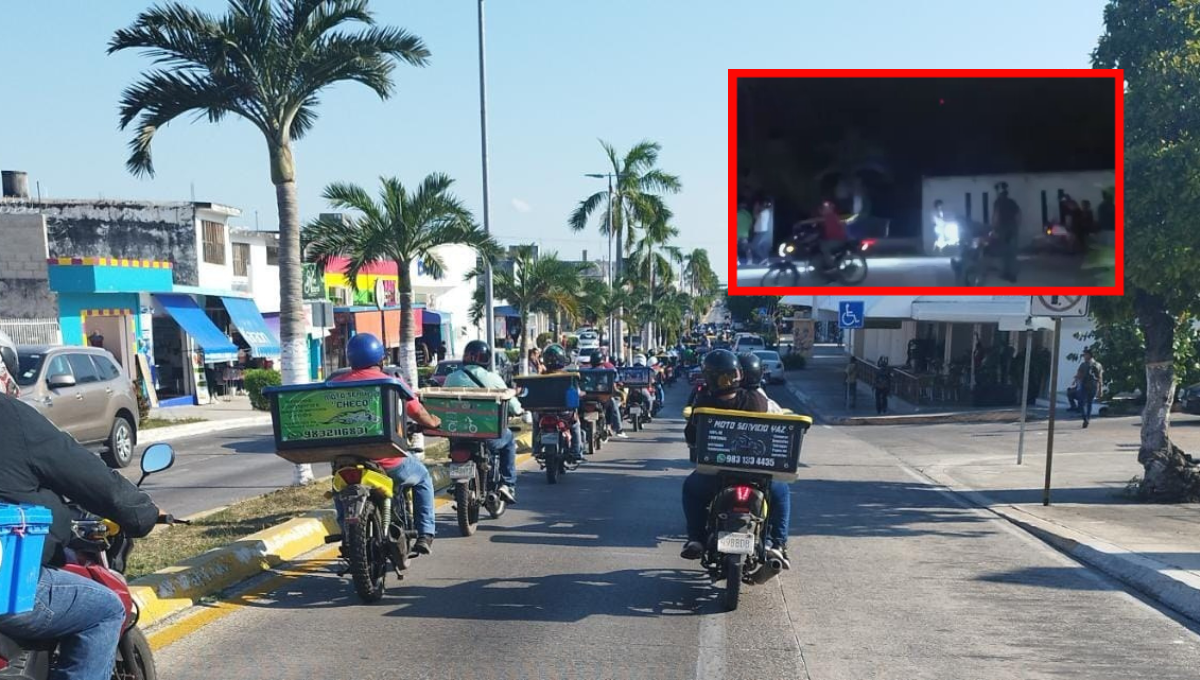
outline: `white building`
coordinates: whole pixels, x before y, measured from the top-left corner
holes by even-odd
[[[250,294],[255,300],[260,310],[265,314],[278,313],[280,309],[280,289],[278,259],[279,239],[277,232],[230,227],[230,259],[233,290]]]
[[[1094,214],[1102,198],[1101,193],[1116,183],[1114,170],[1100,171],[928,177],[922,179],[922,237],[926,254],[934,254],[933,243],[937,240],[931,217],[935,201],[941,199],[946,208],[960,220],[970,219],[982,223],[990,222],[992,206],[995,200],[997,182],[1008,183],[1009,194],[1021,210],[1020,246],[1027,245],[1044,232],[1046,225],[1060,222],[1059,192],[1066,192],[1082,205],[1082,201],[1089,200]]]

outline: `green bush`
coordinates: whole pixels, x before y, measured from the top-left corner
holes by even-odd
[[[806,362],[805,357],[800,354],[788,354],[782,356],[782,360],[785,370],[799,370],[805,368]]]
[[[520,360],[520,350],[518,349],[505,350],[505,351],[510,362],[515,363]]]
[[[251,369],[244,372],[244,382],[245,388],[249,395],[252,407],[257,410],[270,410],[270,401],[261,393],[266,386],[277,386],[282,384],[281,375],[278,370],[256,369]]]
[[[543,348],[552,343],[554,339],[554,335],[549,332],[538,333],[535,343],[538,348]]]
[[[577,336],[569,336],[567,339],[566,349],[571,350],[578,348],[579,341]]]

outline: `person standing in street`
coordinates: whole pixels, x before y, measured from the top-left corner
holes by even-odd
[[[762,198],[756,206],[756,217],[753,227],[753,239],[751,243],[751,256],[752,264],[764,264],[769,260],[771,247],[773,243],[773,205],[770,199]]]
[[[857,361],[851,356],[845,368],[846,402],[847,408],[856,408],[857,384]]]
[[[1115,206],[1113,202],[1113,196],[1111,191],[1106,190],[1102,192],[1102,201],[1097,209],[1097,224],[1099,232],[1110,232],[1115,230]]]
[[[738,260],[739,264],[745,263],[752,258],[749,251],[750,240],[754,224],[754,217],[745,201],[739,200],[737,216]]]
[[[1079,209],[1077,219],[1077,231],[1081,249],[1086,250],[1088,241],[1091,236],[1096,230],[1096,222],[1090,201],[1083,200]]]
[[[888,409],[888,401],[892,384],[891,369],[889,365],[889,360],[887,356],[881,356],[877,363],[874,384],[877,414],[886,414]]]
[[[1094,400],[1102,396],[1103,369],[1100,363],[1095,361],[1091,348],[1086,348],[1083,353],[1083,360],[1078,369],[1075,377],[1078,387],[1078,395],[1083,421],[1082,428],[1088,428],[1092,407]]]
[[[1015,283],[1017,279],[1017,258],[1020,217],[1020,209],[1016,202],[1009,196],[1007,182],[1001,182],[996,185],[997,197],[994,203],[992,215],[993,227],[1001,241],[1003,251],[1004,271],[1004,277],[1009,281]]]

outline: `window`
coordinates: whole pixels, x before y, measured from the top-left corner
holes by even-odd
[[[120,377],[121,373],[120,369],[116,366],[112,360],[105,356],[93,355],[92,358],[99,371],[100,379],[104,381],[114,380]]]
[[[218,222],[203,220],[202,225],[203,251],[203,260],[207,263],[221,265],[226,264],[225,255],[225,240],[224,225]]]
[[[266,264],[270,266],[278,266],[278,246],[266,246]]]
[[[66,355],[60,354],[51,359],[50,363],[45,375],[47,379],[60,375],[70,376],[74,375]]]
[[[250,248],[249,244],[241,243],[233,243],[233,275],[243,277],[248,276],[250,253]]]
[[[79,353],[70,353],[67,357],[75,377],[76,383],[80,385],[99,381],[100,377],[98,371],[88,355]]]

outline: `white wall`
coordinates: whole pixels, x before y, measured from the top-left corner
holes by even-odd
[[[232,290],[233,269],[232,260],[232,245],[228,217],[225,213],[206,209],[197,209],[195,216],[195,244],[198,267],[198,286],[204,288],[210,288],[218,290]],[[225,235],[224,241],[225,247],[225,264],[221,265],[206,263],[204,257],[202,221],[213,221],[224,225]]]
[[[270,234],[260,234],[243,231],[233,233],[231,243],[247,243],[250,247],[250,258],[246,279],[247,291],[252,295],[259,310],[264,313],[272,313],[280,311],[280,286],[278,265],[267,265],[267,245],[276,246],[277,240]],[[229,270],[232,275],[232,254],[231,252]],[[233,277],[232,280],[239,281],[242,277]]]
[[[454,347],[459,353],[465,343],[478,337],[483,337],[485,329],[482,319],[478,327],[471,323],[469,313],[476,284],[474,281],[464,281],[465,275],[475,266],[476,254],[472,247],[461,245],[445,245],[435,250],[445,267],[442,279],[435,279],[421,272],[415,262],[412,271],[414,293],[428,293],[433,303],[428,305],[431,310],[450,312],[454,331]]]
[[[1017,202],[1022,214],[1020,237],[1022,246],[1027,244],[1043,232],[1042,205],[1042,191],[1046,193],[1047,219],[1056,223],[1059,214],[1058,191],[1063,189],[1082,205],[1082,200],[1089,200],[1094,214],[1101,201],[1101,192],[1115,183],[1114,171],[1090,171],[1088,172],[1019,174],[924,178],[922,197],[922,231],[925,249],[928,254],[933,254],[933,244],[936,239],[931,217],[934,202],[940,198],[948,210],[961,220],[967,217],[979,222],[984,220],[984,194],[987,193],[988,217],[996,197],[995,184],[1001,181],[1009,182],[1009,195]],[[969,216],[966,209],[966,196],[971,194],[971,210]]]

